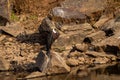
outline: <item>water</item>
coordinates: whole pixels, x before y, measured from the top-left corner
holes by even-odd
[[[120,80],[120,63],[118,63],[116,64],[102,65],[98,65],[90,66],[86,69],[82,71],[81,70],[77,71],[77,74],[74,73],[74,72],[70,74],[64,74],[53,76],[42,77],[27,79],[25,80]],[[24,72],[22,73],[16,73],[10,72],[12,73],[8,72],[0,72],[0,80],[16,80],[16,79],[24,77],[28,75],[29,74]]]

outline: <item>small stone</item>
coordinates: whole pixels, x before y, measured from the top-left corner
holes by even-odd
[[[104,64],[110,61],[108,58],[104,57],[100,58],[96,58],[94,62],[95,63],[100,64]]]
[[[10,38],[7,40],[12,41],[13,41],[13,38]]]
[[[82,44],[77,44],[75,45],[76,49],[82,51],[86,51],[88,49],[88,45],[84,43]]]
[[[84,57],[80,57],[77,59],[81,62],[78,63],[84,63],[85,62],[85,58]]]
[[[82,56],[84,55],[80,52],[77,51],[73,52],[72,52],[67,55],[70,57],[75,57],[73,58]]]
[[[67,64],[67,65],[71,66],[75,66],[79,65],[79,60],[74,58],[69,58],[69,60],[68,58],[66,62]]]
[[[4,40],[6,37],[7,36],[4,35],[0,36],[0,41]]]

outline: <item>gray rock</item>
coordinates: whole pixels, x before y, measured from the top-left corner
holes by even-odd
[[[46,52],[41,51],[40,52],[37,56],[36,61],[36,65],[43,73],[45,71],[48,65],[49,61],[49,59],[45,53]]]
[[[70,24],[73,22],[77,23],[81,23],[85,22],[86,18],[86,16],[82,13],[78,12],[80,11],[73,10],[66,8],[60,7],[56,7],[54,8],[50,11],[49,16],[50,17],[55,21],[60,22],[61,21],[63,23],[69,23]],[[70,22],[71,22],[71,23],[70,23]]]
[[[101,14],[105,8],[107,4],[107,0],[98,0],[100,1],[94,0],[73,0],[75,1],[71,0],[65,0],[62,4],[61,2],[61,7],[68,8],[76,10],[78,10],[78,11],[83,13],[87,15],[91,24],[94,24],[98,19],[99,21],[99,19],[101,15]]]

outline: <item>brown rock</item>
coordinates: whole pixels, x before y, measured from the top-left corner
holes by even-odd
[[[91,56],[96,58],[97,57],[103,57],[112,58],[110,57],[117,58],[113,55],[107,55],[106,53],[102,52],[89,51],[85,52],[86,55]]]
[[[88,13],[92,12],[90,13],[95,12],[101,10],[103,10],[104,9],[106,4],[106,0],[98,0],[100,1],[92,0],[83,0],[85,1],[81,0],[73,0],[75,1],[70,0],[66,0],[60,5],[63,7],[65,7],[73,9],[78,9],[80,12],[84,12]],[[103,4],[103,2],[104,2],[104,3]]]
[[[66,65],[73,66],[78,66],[79,64],[79,60],[74,58],[68,58],[66,62],[68,64]]]
[[[2,57],[0,57],[0,69],[1,71],[5,71],[10,69],[10,63],[7,61]]]
[[[83,57],[79,57],[78,60],[79,60],[79,64],[84,64],[85,62],[85,58]]]
[[[98,46],[102,48],[103,50],[104,51],[109,54],[111,53],[112,54],[117,55],[119,53],[120,47],[119,48],[120,43],[119,36],[114,36],[110,37],[96,44],[93,45]]]
[[[112,19],[107,22],[103,25],[101,29],[104,31],[109,31],[107,34],[113,34],[111,35],[118,34],[119,34],[120,26],[120,21],[117,21],[118,17],[114,18],[116,19]],[[110,30],[112,31],[110,33],[109,29]]]
[[[102,58],[95,58],[94,63],[100,64],[104,64],[109,62],[111,60],[105,57],[100,57]]]
[[[104,15],[102,16],[101,17],[94,25],[93,24],[94,28],[99,29],[107,22],[112,18],[105,15]]]
[[[66,63],[64,59],[57,53],[56,54],[55,52],[51,54],[51,59],[49,63],[48,67],[46,71],[47,74],[50,75],[55,74],[66,73],[70,72],[70,68]]]
[[[67,55],[72,58],[72,57],[76,58],[84,55],[83,53],[76,51],[72,52]]]
[[[76,44],[75,46],[77,50],[85,52],[86,50],[87,52],[88,46],[88,45],[84,43],[80,44]]]
[[[89,43],[94,43],[99,42],[106,38],[106,35],[104,31],[98,31],[96,32],[86,36],[86,39],[85,37],[84,42]]]
[[[6,36],[5,35],[1,35],[3,36],[0,36],[0,41],[4,40]]]
[[[49,75],[55,74],[66,73],[70,71],[70,67],[67,66],[65,62],[61,56],[59,56],[59,54],[54,52],[54,54],[52,51],[51,56],[50,60],[48,57],[47,59],[47,57],[42,51],[38,56],[36,61],[37,65],[37,67],[40,67],[38,68]]]
[[[78,32],[79,31],[80,32],[81,30],[81,33],[85,31],[85,34],[89,33],[93,31],[94,31],[94,30],[90,24],[88,23],[85,23],[81,24],[77,24],[79,25],[75,24],[68,25],[64,25],[61,27],[61,31],[66,34],[69,34],[69,32]]]
[[[10,13],[10,4],[9,0],[1,0],[0,3],[0,24],[1,26],[5,26],[7,23],[8,21],[9,23]]]
[[[86,23],[82,24],[76,25],[70,25],[66,26],[68,25],[63,25],[62,29],[61,27],[62,31],[63,32],[65,33],[62,33],[58,39],[53,43],[53,47],[61,48],[65,47],[66,48],[68,46],[72,46],[73,44],[77,44],[83,42],[84,39],[86,35],[90,34],[90,33],[94,32],[94,30],[91,26],[90,24]]]
[[[18,35],[23,33],[24,31],[23,26],[22,28],[20,23],[14,23],[16,24],[11,24],[5,27],[2,27],[1,30],[13,36],[13,37],[17,37]]]
[[[34,72],[25,77],[27,79],[35,78],[40,77],[46,76],[45,75],[45,73],[38,72]]]

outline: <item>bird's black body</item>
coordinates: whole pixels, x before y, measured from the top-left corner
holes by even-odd
[[[45,18],[42,22],[39,28],[40,35],[41,34],[43,34],[44,35],[46,48],[47,53],[45,53],[49,56],[48,57],[50,56],[50,52],[52,44],[59,36],[60,35],[58,30],[56,30],[56,28],[52,23],[49,18]]]

